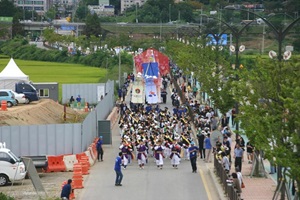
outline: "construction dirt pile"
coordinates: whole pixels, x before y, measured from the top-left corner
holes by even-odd
[[[7,111],[0,111],[0,126],[24,125],[48,124],[66,123],[70,123],[82,121],[86,113],[82,111],[77,111],[72,109],[68,107],[66,109],[66,122],[64,119],[64,106],[52,100],[48,99],[42,99],[36,102],[32,102],[29,104],[20,104],[7,109]]]

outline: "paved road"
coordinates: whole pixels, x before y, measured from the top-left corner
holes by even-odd
[[[177,170],[172,168],[170,161],[166,157],[164,167],[162,170],[157,169],[153,158],[149,158],[149,163],[146,165],[144,170],[140,170],[136,160],[123,171],[123,176],[122,187],[118,187],[114,185],[115,178],[114,165],[115,158],[119,151],[118,148],[120,144],[119,126],[114,126],[112,132],[112,145],[104,145],[104,162],[98,162],[91,168],[90,173],[84,183],[84,188],[80,194],[76,199],[83,200],[103,199],[108,200],[124,199],[137,200],[143,199],[144,200],[160,199],[169,200],[175,200],[184,199],[188,200],[192,199],[209,200],[215,200],[219,198],[209,174],[208,170],[204,162],[198,159],[198,173],[192,173],[190,162],[184,159]],[[161,108],[167,106],[171,109],[172,107],[169,95],[167,104],[161,104]]]

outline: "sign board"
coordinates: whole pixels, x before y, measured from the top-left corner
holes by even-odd
[[[222,34],[221,36],[218,34],[216,34],[216,36],[220,36],[220,38],[218,42],[218,44],[217,43],[216,39],[214,38],[213,34],[208,34],[207,37],[209,40],[207,44],[209,45],[227,45],[227,34]]]
[[[0,22],[12,22],[13,21],[13,17],[6,17],[0,16]]]

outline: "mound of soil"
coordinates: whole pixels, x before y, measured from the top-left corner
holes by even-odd
[[[21,125],[26,125],[47,124],[68,123],[73,122],[77,122],[83,119],[85,113],[81,111],[76,111],[68,107],[66,109],[66,116],[67,120],[65,122],[63,116],[64,110],[64,106],[52,100],[48,99],[42,99],[36,102],[32,102],[29,104],[20,104],[7,109],[7,111],[0,110],[0,126]]]

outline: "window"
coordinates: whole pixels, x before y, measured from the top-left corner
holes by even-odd
[[[39,89],[39,96],[42,97],[49,97],[49,89]]]
[[[5,161],[10,162],[11,157],[6,153],[4,152],[0,152],[0,161]]]
[[[8,96],[8,93],[3,91],[1,93],[0,91],[0,96]]]

